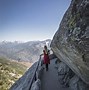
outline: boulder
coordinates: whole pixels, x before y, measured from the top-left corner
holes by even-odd
[[[71,90],[89,90],[88,84],[87,86],[79,77],[75,75],[74,78],[73,76],[69,82],[69,86]]]
[[[60,62],[58,66],[58,78],[60,83],[66,86],[69,86],[69,82],[71,78],[75,75],[73,72],[65,63],[61,62]]]
[[[41,90],[41,83],[40,79],[37,79],[32,85],[31,90]]]
[[[61,62],[57,65],[58,67],[58,79],[61,85],[65,86],[70,88],[70,90],[89,90],[89,85],[88,85],[81,80],[80,77],[77,76],[65,63]]]

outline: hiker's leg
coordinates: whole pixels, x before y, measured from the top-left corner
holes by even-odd
[[[46,64],[46,71],[48,71],[48,64]]]
[[[45,69],[47,67],[45,63]]]

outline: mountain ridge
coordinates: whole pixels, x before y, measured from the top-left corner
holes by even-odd
[[[9,59],[13,59],[19,61],[28,61],[32,63],[38,60],[39,58],[39,56],[42,52],[44,45],[45,45],[49,46],[47,47],[50,48],[51,39],[46,39],[48,40],[40,41],[35,41],[21,42],[17,42],[19,41],[12,42],[4,41],[0,42],[0,57],[5,57]]]

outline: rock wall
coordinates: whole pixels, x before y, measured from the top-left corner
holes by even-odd
[[[54,36],[51,44],[51,47],[56,56],[62,61],[70,67],[75,74],[79,77],[87,84],[89,84],[89,0],[72,0],[70,6],[64,15],[64,16],[61,22],[58,30]]]
[[[64,63],[62,62],[58,62],[58,60],[57,58],[56,68],[58,72],[58,79],[60,83],[63,87],[69,87],[70,90],[89,90],[89,85],[88,85],[81,80],[68,66]]]

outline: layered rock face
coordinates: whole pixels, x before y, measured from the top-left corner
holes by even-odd
[[[77,75],[87,84],[89,84],[89,0],[72,0],[70,7],[69,7],[64,16],[61,22],[58,30],[54,36],[53,41],[52,39],[51,47],[53,51],[57,57],[71,68],[73,72]]]

